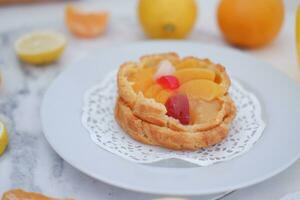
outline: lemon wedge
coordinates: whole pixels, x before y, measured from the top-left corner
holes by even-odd
[[[22,61],[32,64],[45,64],[50,63],[58,59],[61,55],[64,50],[66,45],[66,41],[65,37],[61,34],[53,31],[37,31],[26,34],[22,36],[17,40],[15,44],[15,48],[16,52]]]
[[[300,4],[297,9],[296,18],[296,46],[297,50],[298,64],[300,67]]]
[[[8,144],[8,136],[7,131],[4,124],[0,121],[0,155],[2,155]]]

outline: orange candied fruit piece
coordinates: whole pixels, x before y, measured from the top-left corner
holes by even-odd
[[[71,5],[67,5],[65,11],[65,22],[70,32],[79,37],[86,38],[90,38],[98,36],[102,34],[103,34],[106,29],[108,21],[108,13],[104,11],[90,12],[85,12],[78,9]]]

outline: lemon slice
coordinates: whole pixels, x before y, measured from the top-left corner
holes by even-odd
[[[7,131],[4,124],[0,121],[0,155],[2,155],[8,144],[8,136]]]
[[[32,32],[25,35],[18,39],[15,44],[15,49],[18,55],[22,61],[32,64],[46,64],[54,61],[58,59],[61,55],[66,45],[66,41],[65,37],[61,34],[56,32],[50,31],[35,31],[37,32]]]
[[[297,9],[296,18],[296,44],[297,52],[298,62],[298,66],[300,66],[300,4]]]

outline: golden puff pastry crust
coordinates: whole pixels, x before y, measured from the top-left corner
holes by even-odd
[[[200,59],[193,57],[186,57],[182,59],[175,53],[165,53],[163,54],[149,55],[141,57],[139,63],[131,62],[127,62],[121,65],[117,75],[118,97],[115,107],[115,119],[124,131],[133,138],[143,143],[153,145],[161,146],[167,148],[179,150],[196,150],[200,148],[207,147],[220,142],[227,136],[230,125],[236,114],[236,108],[234,103],[227,92],[230,86],[230,80],[224,68],[220,65],[214,64],[207,59]],[[182,125],[178,120],[166,115],[167,111],[166,106],[158,102],[153,98],[146,98],[142,91],[136,92],[133,88],[133,84],[129,77],[141,67],[153,67],[158,65],[163,60],[169,60],[174,66],[187,65],[189,66],[194,65],[200,68],[206,68],[214,70],[218,76],[218,84],[224,88],[224,95],[216,99],[220,107],[213,120],[186,125]]]

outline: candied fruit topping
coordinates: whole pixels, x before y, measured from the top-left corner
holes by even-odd
[[[190,97],[192,97],[197,99],[199,98],[208,101],[210,101],[223,95],[224,95],[224,89],[219,85],[212,81],[203,79],[198,79],[200,80],[192,80],[185,83],[180,86],[179,91],[186,94]]]
[[[156,93],[155,100],[160,103],[165,104],[168,99],[172,94],[172,91],[170,90],[166,90],[162,89],[157,95]]]
[[[181,124],[185,125],[189,124],[190,120],[189,103],[187,96],[182,94],[176,94],[176,95],[169,97],[165,105],[167,110],[167,115],[174,118],[179,120]]]
[[[199,68],[186,68],[188,69],[183,69],[179,70],[174,73],[174,76],[176,76],[180,82],[182,84],[189,81],[197,79],[204,79],[214,81],[216,76],[214,71],[209,69]]]
[[[165,75],[167,76],[162,76],[155,81],[165,89],[173,90],[178,88],[180,85],[179,81],[178,80],[175,76],[169,75]]]
[[[168,75],[172,75],[175,71],[175,68],[169,60],[164,60],[159,63],[158,68],[155,73],[154,76],[154,80],[158,79],[159,78],[162,76]]]

